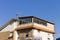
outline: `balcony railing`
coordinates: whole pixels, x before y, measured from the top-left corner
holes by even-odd
[[[21,18],[20,20],[20,24],[24,24],[34,22],[40,24],[47,26],[47,22],[44,21],[36,18]]]

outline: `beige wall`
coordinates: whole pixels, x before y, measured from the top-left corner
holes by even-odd
[[[7,40],[10,34],[10,32],[0,32],[0,40]]]
[[[47,27],[54,30],[54,25],[49,23],[47,23]]]

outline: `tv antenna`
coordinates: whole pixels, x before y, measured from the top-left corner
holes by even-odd
[[[16,19],[20,18],[19,17],[19,14],[16,14]]]

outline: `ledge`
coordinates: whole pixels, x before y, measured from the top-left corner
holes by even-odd
[[[45,26],[35,23],[30,23],[26,24],[22,24],[18,26],[19,27],[14,30],[19,30],[24,29],[31,28],[40,29],[38,30],[49,32],[54,34],[55,33],[54,29],[51,29]]]

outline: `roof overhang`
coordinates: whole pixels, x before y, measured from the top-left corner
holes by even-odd
[[[12,18],[11,20],[10,20],[5,24],[1,27],[0,26],[0,31],[6,27],[8,27],[6,26],[16,21],[18,20]]]
[[[22,24],[18,26],[19,27],[14,30],[19,30],[23,29],[32,28],[38,29],[44,31],[49,32],[54,34],[55,33],[54,29],[51,29],[45,26],[35,23],[30,23],[26,24]]]

